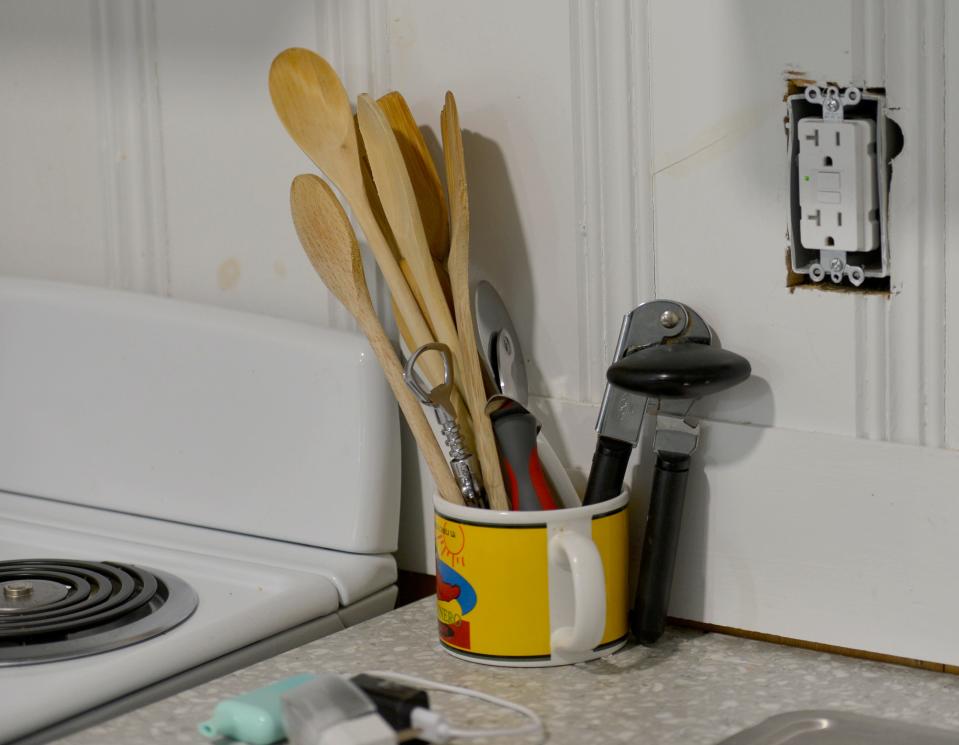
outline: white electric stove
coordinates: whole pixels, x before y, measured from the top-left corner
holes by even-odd
[[[281,320],[138,295],[49,283],[1,279],[0,296],[0,743],[41,743],[387,611],[395,602],[395,549],[399,505],[397,409],[363,338]]]

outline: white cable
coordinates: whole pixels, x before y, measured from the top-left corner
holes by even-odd
[[[470,689],[394,672],[375,671],[365,671],[370,675],[428,689],[466,696],[515,711],[530,720],[527,724],[510,728],[474,729],[457,728],[450,725],[437,713],[427,709],[415,709],[414,714],[421,713],[418,719],[440,738],[433,742],[445,742],[454,738],[468,738],[535,735],[539,736],[539,742],[545,742],[546,732],[541,718],[532,710],[524,706],[495,696]]]

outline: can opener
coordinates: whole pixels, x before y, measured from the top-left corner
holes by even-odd
[[[596,427],[599,434],[583,504],[592,504],[613,498],[620,493],[632,449],[637,445],[646,408],[651,402],[657,414],[653,448],[657,458],[642,551],[640,574],[632,622],[634,635],[643,643],[654,643],[663,632],[676,556],[690,457],[698,445],[700,426],[687,418],[692,405],[702,396],[722,391],[747,379],[751,371],[748,360],[718,346],[711,330],[698,313],[680,302],[657,300],[640,305],[624,317]]]

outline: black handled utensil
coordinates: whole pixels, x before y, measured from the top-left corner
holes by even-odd
[[[639,581],[632,619],[632,632],[641,643],[651,644],[663,635],[679,539],[690,457],[698,442],[698,426],[690,424],[684,419],[693,403],[702,396],[722,391],[747,379],[751,371],[749,361],[734,352],[703,344],[679,342],[654,346],[634,352],[613,365],[607,371],[607,381],[625,390],[660,400],[654,448],[657,457],[642,550]]]

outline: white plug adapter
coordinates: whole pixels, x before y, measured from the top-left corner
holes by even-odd
[[[326,729],[319,738],[317,745],[394,745],[398,742],[396,733],[392,728],[379,714],[374,713],[353,719],[345,720]]]

